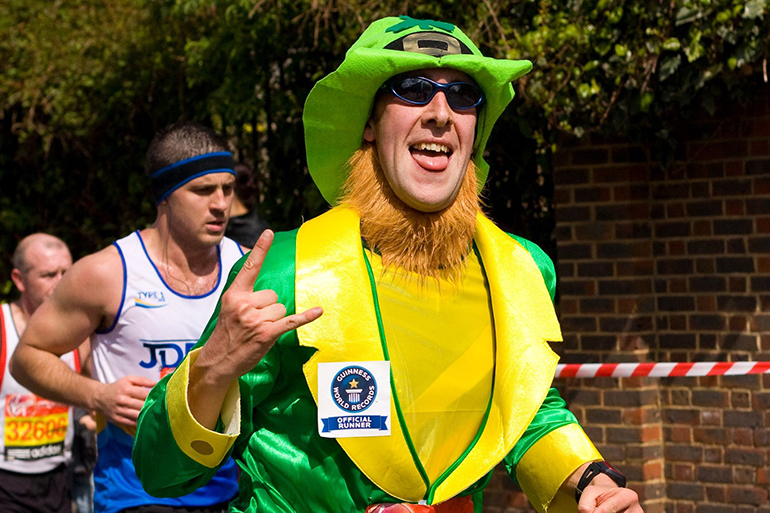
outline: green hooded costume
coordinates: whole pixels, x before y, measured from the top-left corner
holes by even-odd
[[[483,273],[483,308],[492,319],[493,371],[472,439],[458,457],[438,473],[429,473],[402,407],[405,394],[392,383],[402,378],[391,367],[390,436],[329,438],[322,435],[318,406],[328,390],[318,385],[321,364],[389,361],[394,348],[386,338],[390,321],[380,307],[380,287],[370,262],[376,255],[362,249],[358,216],[348,208],[336,207],[294,231],[277,234],[255,284],[255,290],[273,289],[289,314],[322,305],[325,315],[312,323],[282,336],[257,366],[229,389],[216,433],[199,425],[189,412],[186,393],[189,368],[199,353],[192,351],[176,371],[153,388],[141,413],[133,457],[140,481],[149,493],[160,497],[186,494],[205,483],[229,455],[240,465],[239,494],[230,505],[233,511],[363,513],[375,505],[398,503],[433,505],[437,513],[481,511],[482,492],[495,466],[502,462],[539,511],[575,511],[575,500],[557,492],[563,481],[585,462],[602,459],[554,389],[549,389],[558,359],[546,342],[562,340],[552,303],[555,280],[552,262],[535,244],[502,232],[481,214],[477,215],[474,248]],[[338,201],[348,159],[359,148],[376,92],[388,78],[412,70],[443,67],[461,70],[473,78],[486,95],[479,112],[474,149],[478,173],[485,180],[488,167],[481,157],[492,127],[513,96],[512,81],[531,69],[530,62],[487,59],[461,31],[449,23],[399,17],[375,21],[351,48],[339,68],[315,85],[306,102],[304,118],[309,171],[325,198],[333,205]],[[216,325],[218,308],[197,345],[204,345]],[[243,259],[230,272],[230,283],[242,265]],[[462,329],[450,335],[463,342]],[[428,365],[426,360],[401,365]],[[442,338],[436,345],[455,343]],[[419,323],[421,312],[414,315],[414,323]],[[437,408],[448,407],[440,399]],[[446,319],[454,327],[459,321]]]

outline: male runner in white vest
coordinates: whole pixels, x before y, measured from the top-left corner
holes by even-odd
[[[22,239],[14,252],[11,277],[20,293],[18,300],[0,306],[0,512],[71,513],[71,489],[65,465],[69,461],[73,437],[71,409],[66,405],[40,398],[19,384],[8,372],[8,360],[16,347],[31,315],[52,293],[64,274],[72,265],[71,255],[65,243],[57,237],[37,232]],[[75,370],[81,368],[78,351],[72,351],[60,357],[64,364]]]
[[[231,460],[212,479],[208,485],[188,495],[172,499],[159,499],[146,494],[136,478],[131,456],[136,419],[149,390],[161,377],[174,368],[197,340],[220,295],[230,266],[244,253],[240,245],[224,236],[233,195],[235,164],[225,142],[210,129],[189,123],[170,126],[155,136],[148,150],[146,166],[157,205],[156,222],[75,263],[51,299],[32,318],[11,363],[11,371],[20,382],[44,397],[97,411],[99,415],[98,445],[99,457],[95,471],[95,511],[104,513],[185,511],[222,512],[237,490],[236,471]],[[79,341],[91,336],[93,380],[76,374],[59,360],[59,356],[77,347]]]

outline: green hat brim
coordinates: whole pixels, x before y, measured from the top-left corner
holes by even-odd
[[[404,72],[432,68],[447,68],[459,70],[472,77],[485,94],[485,102],[479,111],[474,149],[474,157],[480,184],[485,182],[489,168],[483,157],[484,150],[495,123],[515,95],[511,82],[530,71],[533,65],[528,61],[495,59],[473,54],[455,54],[436,57],[422,53],[353,46],[338,69],[316,83],[307,98],[303,115],[307,160],[310,174],[325,199],[332,205],[336,204],[346,177],[348,160],[362,145],[365,126],[369,118],[376,93],[386,80]]]

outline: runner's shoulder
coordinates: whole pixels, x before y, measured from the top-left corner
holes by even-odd
[[[119,253],[113,245],[81,258],[66,272],[61,282],[57,288],[58,293],[60,288],[62,293],[73,294],[78,296],[85,295],[95,299],[104,294],[110,295],[113,289],[121,292],[123,284],[123,264]]]

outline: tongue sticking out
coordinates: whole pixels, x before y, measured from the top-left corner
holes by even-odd
[[[410,151],[412,156],[418,165],[430,171],[443,171],[448,166],[449,156],[447,153],[428,150],[419,150],[412,148]]]

